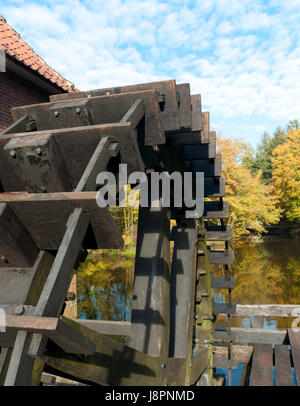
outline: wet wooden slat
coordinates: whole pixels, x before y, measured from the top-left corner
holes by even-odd
[[[293,360],[294,368],[296,379],[297,385],[300,386],[300,328],[295,328],[297,329],[288,329],[288,334],[291,347],[291,349]]]
[[[290,351],[287,345],[275,345],[275,372],[276,386],[294,386],[293,381],[291,366]]]
[[[273,350],[272,345],[268,344],[256,344],[254,347],[252,365],[250,379],[250,386],[273,386]]]

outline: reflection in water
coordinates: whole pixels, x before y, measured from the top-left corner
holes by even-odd
[[[270,237],[261,242],[257,243],[246,241],[234,241],[233,246],[235,253],[235,260],[232,266],[232,274],[236,279],[235,287],[232,291],[232,300],[239,304],[300,304],[300,239],[274,239]],[[291,326],[292,318],[284,318],[277,317],[273,318],[265,318],[262,322],[261,327],[284,329]],[[245,317],[232,317],[232,325],[246,327],[253,326],[253,318]],[[225,300],[227,292],[225,290],[216,292],[216,300]],[[215,268],[215,275],[223,273],[220,269]],[[224,321],[220,320],[220,324],[224,325]]]

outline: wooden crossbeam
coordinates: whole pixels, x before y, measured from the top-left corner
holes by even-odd
[[[95,344],[83,334],[76,329],[76,322],[73,322],[72,325],[65,322],[65,318],[44,317],[32,316],[22,316],[6,315],[5,325],[6,331],[0,335],[0,342],[5,339],[5,335],[11,338],[10,348],[13,348],[16,336],[18,331],[24,331],[31,333],[42,334],[49,338],[62,348],[66,353],[81,354],[93,354],[95,350]]]
[[[151,91],[157,91],[161,99],[161,108],[160,115],[164,131],[165,130],[175,130],[180,128],[180,124],[176,86],[175,80],[167,80],[163,81],[116,87],[102,89],[98,89],[82,92],[77,92],[60,95],[54,95],[50,97],[51,101],[69,100],[79,98],[90,96],[92,99],[98,96],[122,96],[122,94],[136,93],[138,98],[143,98],[138,96],[138,92]],[[157,134],[154,141],[154,134],[153,137],[151,135],[151,142],[156,141],[157,144],[164,142],[162,138],[159,141]],[[147,114],[150,118],[151,114]]]
[[[71,192],[67,193],[32,194],[24,193],[4,193],[0,195],[0,203],[6,203],[11,208],[28,232],[38,248],[41,250],[57,250],[59,247],[65,232],[65,225],[69,216],[75,208],[82,208],[91,214],[91,226],[95,237],[95,241],[87,241],[85,248],[121,248],[123,244],[122,237],[107,208],[101,208],[97,205],[96,198],[97,192]]]
[[[231,341],[236,343],[247,344],[255,343],[278,344],[282,344],[286,341],[287,337],[287,331],[283,330],[282,331],[274,330],[259,328],[243,328],[231,327],[229,332],[226,328],[216,327],[214,333],[214,341]]]
[[[144,171],[144,164],[139,150],[137,130],[132,122],[118,123],[68,128],[9,134],[0,137],[0,180],[5,191],[24,191],[27,186],[38,180],[38,186],[43,186],[45,191],[59,191],[60,184],[63,191],[69,191],[76,187],[102,137],[109,137],[109,143],[118,143],[120,150],[121,162],[127,164],[128,174],[135,171]],[[57,185],[50,176],[54,176],[61,182]],[[46,175],[47,183],[41,184]],[[55,161],[57,153],[60,160]],[[136,106],[140,112],[140,107]]]

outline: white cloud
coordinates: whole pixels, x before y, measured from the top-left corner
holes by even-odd
[[[237,121],[241,116],[250,119],[255,114],[263,115],[270,120],[287,120],[299,117],[300,71],[300,38],[299,34],[300,0],[290,0],[284,3],[278,0],[269,1],[269,6],[261,0],[208,0],[190,1],[134,0],[117,0],[88,2],[76,0],[67,0],[62,4],[58,0],[46,1],[42,4],[15,0],[2,6],[2,12],[9,22],[47,62],[81,89],[118,85],[174,78],[179,82],[190,82],[192,91],[201,94],[205,107],[213,112],[215,125],[229,118]],[[259,131],[261,124],[253,122],[253,130]]]

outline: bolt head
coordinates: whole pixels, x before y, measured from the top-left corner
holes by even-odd
[[[53,115],[54,113],[54,117],[58,117],[59,116],[59,112],[58,111],[54,111]]]
[[[75,111],[78,115],[79,114],[81,113],[81,110],[78,106]]]
[[[16,157],[16,150],[15,152],[14,150],[10,152],[10,156],[12,157]]]
[[[2,255],[0,259],[2,260],[0,261],[7,262],[8,262],[7,258],[3,255],[3,257]]]
[[[166,368],[166,364],[165,363],[161,363],[161,368]]]
[[[17,304],[14,310],[15,315],[21,315],[25,312],[25,308],[24,305],[20,304],[18,306]]]
[[[36,153],[39,155],[41,155],[42,151],[41,148],[36,148]]]

